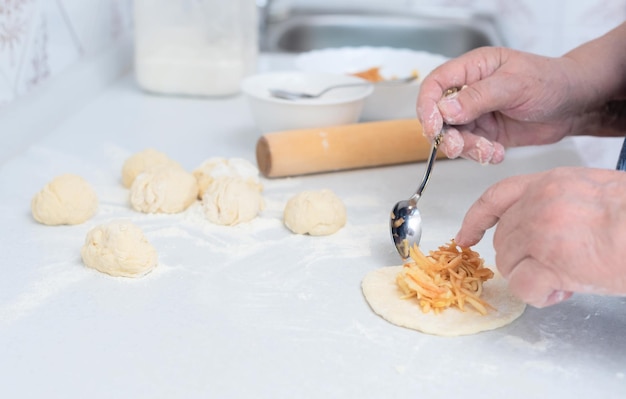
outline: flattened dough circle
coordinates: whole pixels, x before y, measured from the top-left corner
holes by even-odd
[[[374,312],[391,323],[400,326],[439,336],[456,336],[473,334],[483,331],[495,329],[511,323],[523,313],[526,305],[507,291],[506,280],[496,272],[494,278],[484,283],[481,297],[496,309],[483,316],[471,310],[463,311],[453,308],[448,309],[440,314],[428,313],[423,313],[414,298],[408,299],[401,299],[402,294],[395,281],[397,275],[401,270],[403,266],[390,266],[374,270],[366,274],[362,282],[362,288],[365,298]]]

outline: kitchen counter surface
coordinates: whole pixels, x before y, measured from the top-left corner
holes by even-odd
[[[208,157],[242,157],[254,162],[254,147],[258,136],[244,98],[194,99],[147,95],[139,91],[128,74],[22,151],[0,165],[0,271],[0,397],[7,398],[356,398],[420,397],[435,398],[626,397],[626,298],[575,295],[570,301],[545,309],[528,308],[518,320],[503,328],[465,337],[441,338],[394,326],[372,313],[361,293],[360,281],[369,270],[400,263],[388,233],[389,210],[396,201],[410,196],[423,172],[422,163],[262,181],[267,208],[255,221],[232,227],[211,225],[197,205],[178,215],[146,215],[130,210],[127,190],[121,186],[121,165],[127,157],[150,146],[165,152],[191,171]],[[489,185],[509,175],[539,171],[561,165],[614,166],[620,146],[616,140],[567,140],[551,146],[510,150],[503,165],[482,166],[463,160],[439,161],[420,206],[426,221],[422,247],[432,249],[453,237],[466,209]],[[114,278],[83,267],[79,252],[90,227],[119,218],[130,219],[142,228],[159,255],[159,267],[141,279]],[[97,216],[82,225],[53,227],[37,224],[30,215],[30,200],[49,180],[62,173],[79,173],[95,187],[101,203]],[[326,237],[292,235],[280,222],[285,200],[299,191],[329,187],[346,202],[349,223],[337,233]],[[476,248],[490,265],[494,259],[490,231]],[[261,69],[289,66],[262,60]],[[583,147],[592,154],[594,159],[580,153]]]

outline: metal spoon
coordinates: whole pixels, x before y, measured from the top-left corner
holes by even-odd
[[[421,183],[414,195],[407,200],[403,200],[397,203],[392,210],[390,224],[392,238],[398,252],[403,259],[407,259],[410,254],[410,249],[414,244],[419,245],[422,232],[422,220],[421,215],[417,207],[417,203],[421,196],[423,191],[427,184],[435,161],[438,147],[442,140],[446,127],[445,123],[444,126],[439,134],[435,137],[427,163],[426,170]]]
[[[399,79],[387,80],[373,83],[367,81],[334,85],[330,86],[315,94],[272,88],[268,89],[270,93],[273,97],[289,100],[308,99],[318,98],[329,91],[334,89],[352,87],[372,85],[392,85],[409,83],[418,78],[414,75]]]

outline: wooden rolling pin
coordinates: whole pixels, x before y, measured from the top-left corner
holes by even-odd
[[[426,160],[431,150],[431,143],[423,136],[421,124],[415,119],[359,123],[322,128],[284,131],[264,134],[257,142],[256,151],[257,164],[261,173],[267,177],[282,177],[378,166],[397,164]],[[443,155],[439,152],[438,157]]]

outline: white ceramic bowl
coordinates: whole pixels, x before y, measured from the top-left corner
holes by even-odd
[[[295,62],[297,69],[309,72],[321,72],[341,74],[352,74],[376,67],[380,67],[380,74],[386,79],[399,78],[411,75],[416,70],[418,74],[418,79],[410,84],[389,86],[376,85],[373,94],[367,98],[361,118],[366,121],[411,118],[417,117],[415,107],[421,80],[429,74],[435,68],[445,62],[448,58],[442,55],[419,51],[386,47],[357,47],[329,48],[302,53],[296,57]]]
[[[313,99],[286,100],[272,97],[269,92],[270,88],[316,93],[331,85],[356,82],[364,82],[363,79],[348,75],[319,72],[291,71],[282,71],[253,75],[246,78],[242,83],[242,90],[247,97],[252,114],[257,126],[262,133],[289,130],[331,126],[354,123],[358,122],[363,109],[365,99],[373,92],[373,87],[368,85],[337,89],[329,91],[319,98]]]

